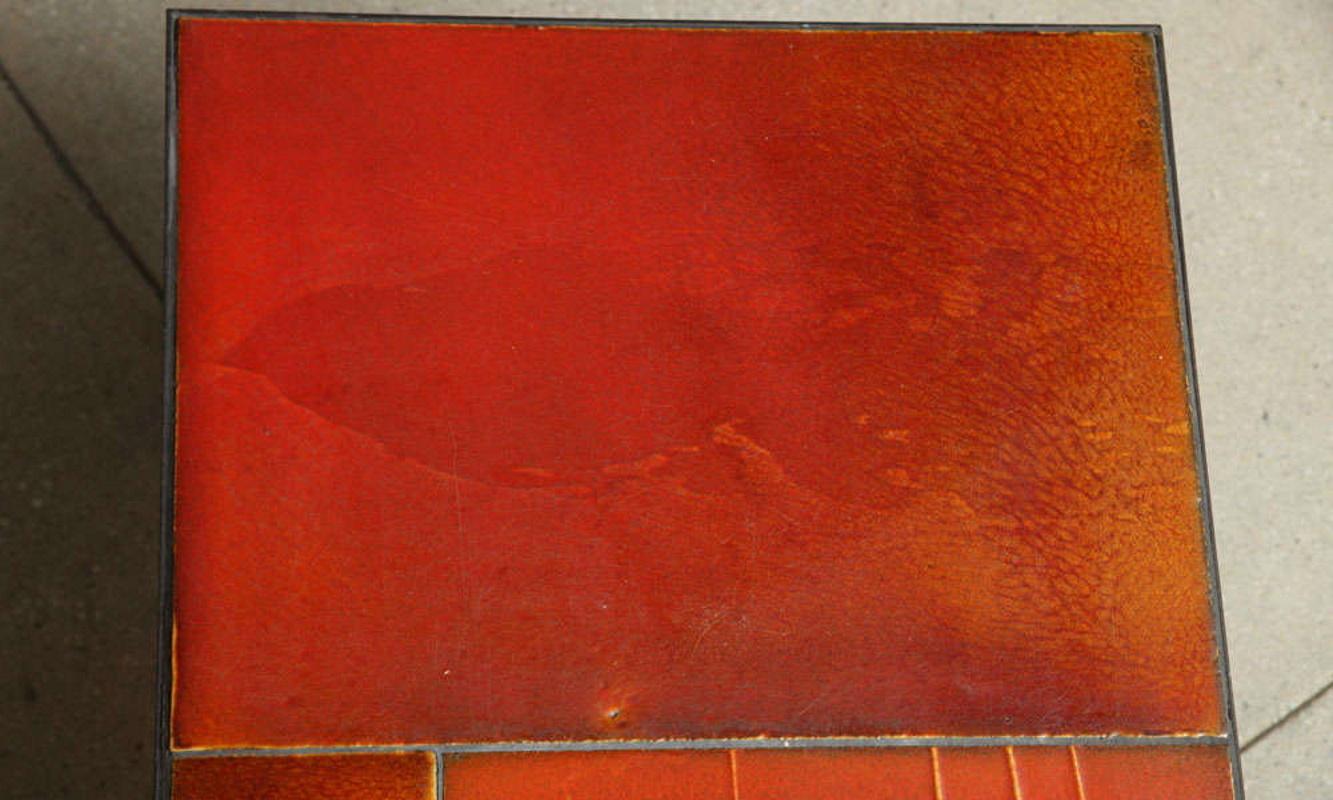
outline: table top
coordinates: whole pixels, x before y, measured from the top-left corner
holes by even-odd
[[[1217,607],[1158,40],[1153,29],[734,25],[186,14],[173,21],[173,350],[168,709],[163,785],[175,774],[176,797],[219,799],[238,785],[279,787],[291,796],[488,797],[842,797],[892,785],[906,797],[1080,797],[1232,797],[1234,744]]]

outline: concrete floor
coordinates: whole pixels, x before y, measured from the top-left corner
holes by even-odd
[[[150,794],[160,410],[163,4],[152,0],[0,0],[0,215],[0,578],[0,796],[142,798]],[[1326,0],[1272,0],[1262,5],[1229,2],[799,2],[795,0],[686,2],[272,2],[270,8],[426,13],[897,21],[1160,22],[1165,28],[1192,302],[1221,569],[1246,782],[1251,800],[1333,797],[1333,442],[1333,3]]]

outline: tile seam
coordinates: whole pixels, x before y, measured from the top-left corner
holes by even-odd
[[[20,87],[5,63],[0,60],[0,83],[4,84],[44,146],[59,172],[73,187],[84,208],[103,229],[120,252],[131,262],[131,266],[152,292],[159,303],[165,302],[165,290],[163,284],[148,268],[145,261],[76,167],[56,138],[54,133]]]
[[[223,9],[174,9],[176,19],[275,22],[316,22],[370,24],[502,26],[546,28],[615,28],[638,29],[835,31],[858,32],[961,32],[1063,34],[1097,34],[1101,33],[1150,35],[1160,31],[1160,25],[1125,23],[1045,23],[913,22],[851,21],[774,19],[764,20],[729,19],[600,17],[596,16],[508,16],[271,10]]]
[[[1068,750],[1072,763],[1078,800],[1087,800],[1080,760],[1076,748],[1071,745]]]
[[[1041,746],[1138,747],[1171,746],[1220,746],[1228,744],[1228,737],[1211,735],[1187,735],[1183,736],[1117,736],[1095,737],[1065,736],[952,737],[816,738],[571,741],[478,743],[365,744],[320,746],[199,748],[172,751],[173,758],[248,757],[269,757],[293,755],[320,755],[429,752],[441,757],[452,754],[487,753],[589,752],[770,749],[881,749],[923,747],[1037,747]]]
[[[1013,746],[1008,744],[1005,749],[1007,764],[1009,771],[1014,799],[1017,800],[1024,800],[1020,779]]]
[[[934,800],[944,800],[943,786],[942,777],[937,747],[931,746],[930,752],[932,771],[932,783]]]
[[[1244,753],[1261,742],[1312,707],[1319,703],[1321,699],[1333,689],[1333,679],[1331,679],[1311,695],[1286,712],[1240,746],[1239,752]]]

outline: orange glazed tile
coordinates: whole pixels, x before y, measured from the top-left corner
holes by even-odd
[[[449,759],[445,769],[445,797],[449,800],[612,800],[707,800],[712,797],[731,800],[1013,800],[1229,800],[1233,797],[1225,748],[1208,746],[1144,746],[1132,747],[1018,747],[1010,748],[914,747],[859,750],[824,749],[763,751],[599,752],[469,755]]]
[[[1020,787],[1021,797],[1030,800],[1087,800],[1081,793],[1082,789],[1081,780],[1074,750],[1069,747],[1015,747],[1010,749],[1015,785]]]
[[[1016,793],[1012,762],[1005,748],[979,748],[962,747],[958,748],[934,748],[937,792],[945,800],[1013,800]]]
[[[1087,800],[1229,800],[1233,797],[1231,769],[1226,748],[1218,746],[1160,747],[1144,747],[1130,748],[1076,748]]]
[[[1079,748],[1079,756],[1069,747],[1023,746],[1008,748],[935,747],[915,747],[868,750],[813,749],[737,752],[738,797],[748,800],[841,800],[845,798],[872,798],[890,800],[1150,800],[1169,797],[1181,800],[1227,800],[1232,797],[1223,747],[1127,747]]]
[[[308,756],[222,757],[176,759],[173,768],[173,800],[435,800],[435,774],[433,756],[426,753],[397,754]]]
[[[800,735],[1140,733],[1220,732],[1223,727],[1186,381],[1152,39],[1139,33],[875,32],[267,21],[184,18],[178,28],[178,171],[173,744],[185,747]]]
[[[863,798],[867,800],[934,800],[934,772],[929,748],[855,750],[829,749],[736,751],[737,795],[747,800],[846,800],[850,798]]]
[[[729,754],[725,751],[691,751],[687,752],[588,752],[520,754],[471,755],[448,759],[445,766],[445,798],[453,800],[735,800]]]

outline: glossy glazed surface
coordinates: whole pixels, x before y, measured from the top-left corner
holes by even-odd
[[[1010,766],[1015,775],[1015,780],[1029,800],[1087,800],[1079,756],[1072,747],[1014,747],[1009,750]],[[1217,798],[1230,799],[1230,794],[1221,794]],[[1087,750],[1083,747],[1079,752]]]
[[[523,754],[468,756],[448,759],[445,766],[445,797],[449,800],[665,800],[845,800],[849,798],[887,800],[1230,800],[1230,780],[1225,748],[1216,747],[1096,747],[937,748],[866,750],[747,751]]]
[[[809,735],[1219,732],[1222,727],[1176,296],[1152,46],[1143,34],[866,33],[509,28],[185,20],[180,31],[179,311],[174,742],[185,747],[556,739]]]
[[[807,750],[745,751],[736,753],[736,782],[739,794],[748,800],[832,800],[836,798],[873,798],[886,795],[896,798],[934,798],[935,772],[931,750],[927,748],[904,748],[875,751],[859,750]]]
[[[731,754],[724,750],[699,752],[666,752],[564,753],[473,755],[447,759],[445,763],[445,797],[451,800],[564,800],[569,797],[584,800],[733,800]]]
[[[1137,800],[1178,800],[1182,798],[1198,798],[1202,800],[1228,800],[1232,797],[1231,774],[1226,751],[1222,748],[1183,748],[1139,748],[1116,751],[1099,748],[1080,748],[1078,752],[1088,798],[1133,798]]]
[[[432,755],[423,753],[362,755],[261,757],[213,757],[176,760],[173,770],[173,799],[181,800],[435,800],[435,769]]]

